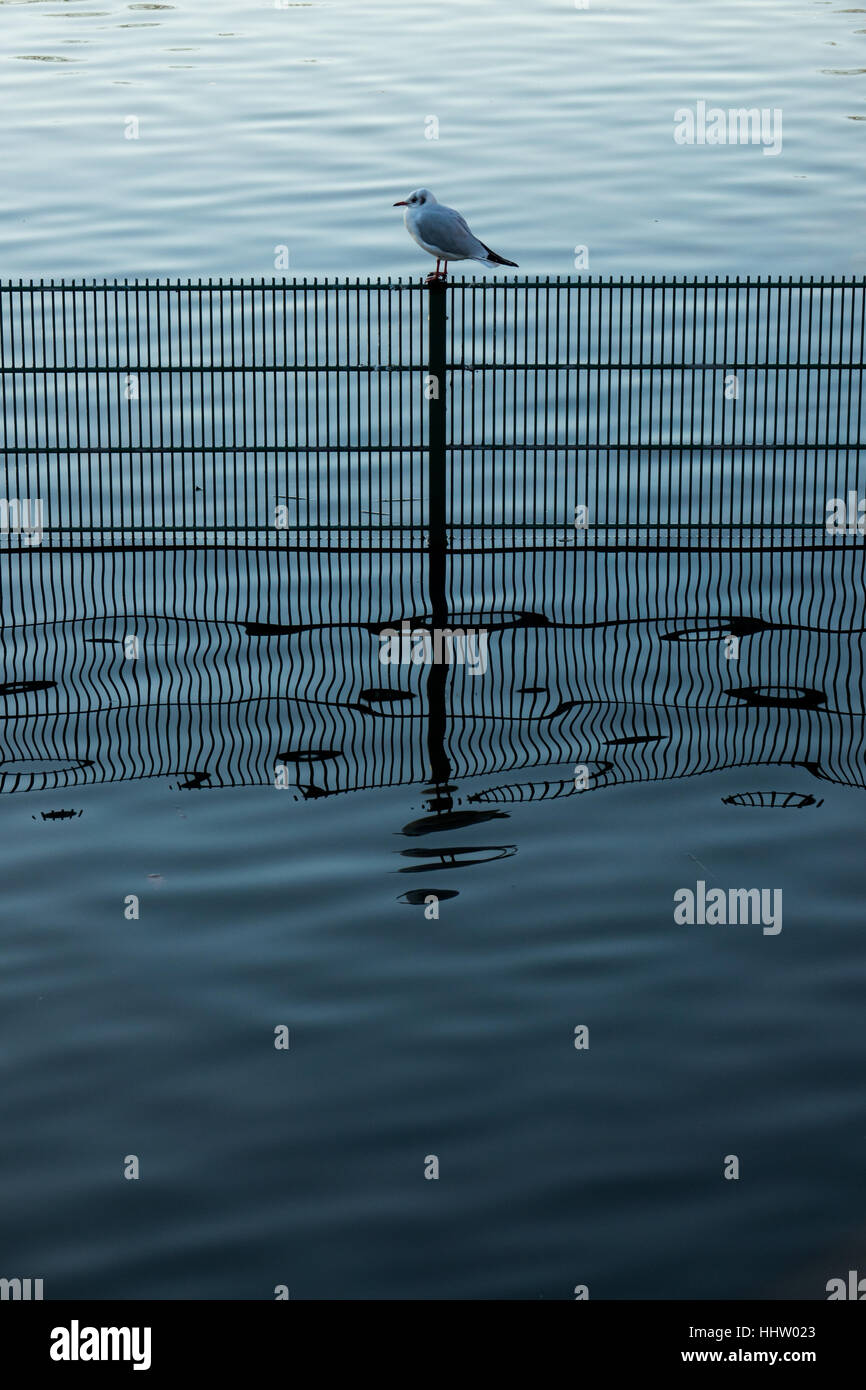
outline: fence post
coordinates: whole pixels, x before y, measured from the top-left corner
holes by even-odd
[[[427,490],[428,496],[428,593],[431,628],[443,630],[448,624],[446,578],[447,540],[446,519],[446,435],[447,423],[446,384],[446,289],[443,283],[434,280],[428,287],[428,352],[427,356],[428,444]],[[451,808],[450,784],[451,766],[446,750],[446,702],[447,666],[433,662],[430,667],[427,682],[427,745],[430,785],[427,789],[432,795],[431,807],[435,813]]]
[[[446,435],[447,419],[446,390],[446,288],[443,282],[435,281],[428,286],[428,352],[427,375],[428,417],[428,522],[429,592],[434,626],[444,626],[447,613],[446,588]]]

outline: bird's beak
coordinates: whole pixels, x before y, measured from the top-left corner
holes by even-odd
[[[408,204],[405,200],[401,200],[394,203],[393,206],[408,206]]]

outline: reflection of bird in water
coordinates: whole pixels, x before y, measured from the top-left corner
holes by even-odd
[[[404,224],[410,235],[423,249],[436,258],[436,271],[429,274],[427,283],[446,280],[448,261],[471,259],[490,265],[518,266],[494,252],[474,235],[462,215],[454,209],[441,204],[429,190],[422,188],[411,193],[406,200],[397,201],[394,206],[405,206]],[[446,270],[440,273],[440,262],[445,262]]]
[[[412,821],[403,827],[402,834],[409,836],[418,836],[443,830],[457,830],[466,828],[495,819],[508,818],[509,813],[498,811],[479,812],[446,810]]]
[[[189,780],[178,783],[178,789],[193,790],[204,789],[205,785],[209,780],[210,774],[206,771],[194,771],[189,776]]]
[[[336,795],[337,793],[319,787],[313,784],[304,784],[298,783],[297,790],[301,793],[303,800],[312,800],[324,797]]]

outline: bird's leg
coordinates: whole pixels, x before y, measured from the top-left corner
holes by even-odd
[[[439,270],[440,262],[440,258],[437,258],[436,263],[436,268],[435,272],[431,272],[426,279],[426,284],[429,285],[439,282],[442,278]]]

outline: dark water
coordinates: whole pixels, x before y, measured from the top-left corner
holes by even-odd
[[[568,1297],[579,1282],[595,1297],[769,1297],[784,1287],[815,1298],[856,1247],[862,1197],[863,964],[857,942],[862,892],[862,550],[828,555],[516,557],[488,568],[490,591],[511,614],[490,636],[488,673],[380,666],[376,636],[339,609],[356,584],[368,617],[389,616],[395,575],[424,591],[423,563],[409,556],[369,563],[330,557],[96,556],[67,562],[66,583],[45,606],[68,616],[5,632],[6,674],[56,682],[53,690],[6,696],[2,797],[5,1265],[46,1279],[46,1296],[269,1298],[281,1283],[297,1298]],[[783,930],[674,924],[673,892],[696,883],[783,889]],[[250,636],[244,622],[208,619],[208,609],[265,610],[293,608],[299,631]],[[726,661],[715,627],[759,611],[768,628],[743,637],[738,661]],[[821,691],[822,708],[794,708],[760,704],[782,686]],[[124,663],[117,646],[135,611],[141,657]],[[305,620],[313,594],[331,595],[326,625]],[[438,921],[404,899],[442,893]],[[741,1158],[740,1181],[722,1179],[727,1154]],[[121,1177],[127,1154],[142,1164],[137,1183]],[[586,764],[590,790],[574,791],[575,764]],[[290,1050],[274,1050],[274,1029],[290,1027]],[[439,1181],[423,1178],[428,1154],[440,1159]],[[128,894],[141,899],[138,921],[123,916]],[[765,693],[751,704],[729,693],[754,686]],[[589,1049],[574,1049],[576,1026],[589,1026]],[[289,785],[271,784],[276,750]],[[791,595],[808,596],[792,623]]]

